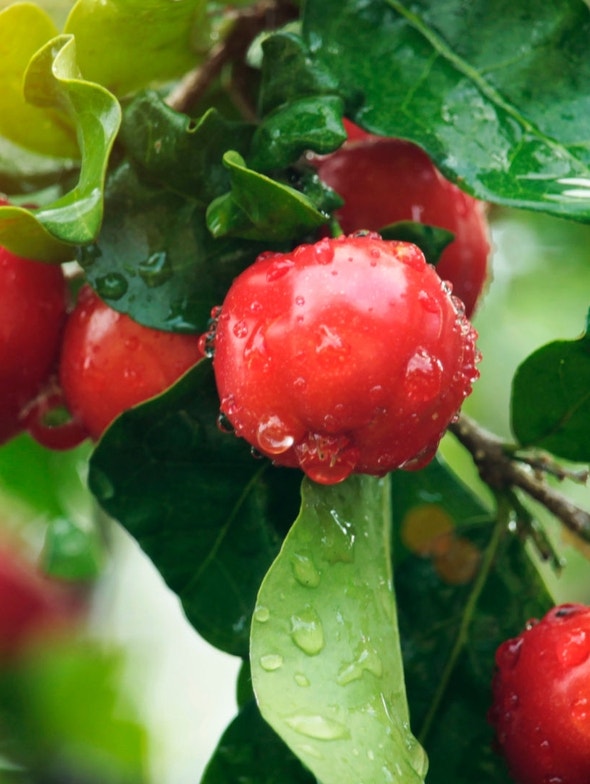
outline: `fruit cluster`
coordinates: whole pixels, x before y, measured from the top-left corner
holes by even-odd
[[[25,429],[48,448],[69,448],[89,436],[96,440],[121,412],[165,390],[208,352],[212,359],[223,416],[237,434],[278,465],[299,467],[315,481],[334,484],[355,471],[381,475],[396,468],[417,469],[432,459],[442,435],[478,377],[474,329],[468,320],[484,284],[488,256],[487,227],[482,205],[445,180],[421,150],[398,140],[373,137],[348,124],[349,141],[331,156],[309,160],[321,178],[345,199],[336,216],[347,236],[320,239],[285,253],[266,252],[234,281],[207,334],[199,338],[150,329],[109,307],[86,282],[81,285],[74,308],[68,313],[68,285],[61,268],[22,259],[1,249],[0,272],[7,296],[3,299],[0,443]],[[451,230],[456,238],[443,254],[437,273],[415,244],[384,240],[372,230],[401,219],[431,223]],[[68,411],[66,422],[52,422],[60,408]]]

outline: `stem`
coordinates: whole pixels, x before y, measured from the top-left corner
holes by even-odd
[[[544,479],[534,472],[528,465],[519,463],[515,457],[510,454],[510,448],[500,439],[480,426],[466,415],[462,414],[456,423],[450,425],[449,429],[471,454],[482,479],[493,489],[501,493],[517,487],[545,507],[570,530],[586,542],[590,542],[590,513],[573,504],[567,497],[547,485]]]
[[[499,515],[475,581],[466,603],[456,638],[428,711],[418,735],[419,742],[424,745],[447,689],[458,659],[468,639],[468,631],[478,602],[489,575],[499,546],[502,538],[507,529],[507,509],[504,514]]]

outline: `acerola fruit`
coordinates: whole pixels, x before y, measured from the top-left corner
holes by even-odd
[[[496,652],[496,670],[493,681],[493,704],[488,715],[495,730],[497,747],[507,761],[510,772],[518,784],[587,784],[590,780],[590,608],[579,604],[565,604],[553,608],[539,621],[531,621],[520,635],[503,643]]]
[[[98,439],[110,423],[122,412],[162,392],[170,386],[203,357],[197,337],[153,329],[140,324],[127,315],[117,312],[102,301],[90,286],[84,285],[80,291],[76,306],[68,318],[63,340],[59,371],[59,378],[66,403],[73,416],[83,424],[92,438]]]
[[[440,277],[452,284],[454,293],[463,301],[468,318],[472,315],[487,277],[490,246],[485,205],[462,191],[442,176],[423,149],[407,141],[371,136],[357,128],[352,134],[351,141],[330,155],[317,159],[316,165],[319,177],[344,199],[344,205],[334,213],[345,233],[361,230],[379,230],[392,223],[409,220],[446,229],[454,234],[454,239],[443,251],[436,268]]]
[[[61,267],[22,258],[0,247],[0,289],[2,293],[0,308],[0,444],[5,442],[23,430],[24,425],[22,415],[25,408],[37,394],[55,367],[63,328],[66,316],[67,298],[67,285]]]
[[[376,234],[324,239],[313,245],[303,245],[288,254],[265,253],[235,279],[219,312],[213,343],[213,364],[223,414],[241,437],[280,466],[298,466],[313,480],[327,485],[341,481],[353,472],[381,475],[395,468],[419,468],[433,457],[440,439],[477,377],[476,332],[464,316],[461,303],[450,294],[418,248],[410,243],[384,241]]]

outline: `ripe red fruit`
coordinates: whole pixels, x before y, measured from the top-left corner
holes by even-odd
[[[65,279],[61,267],[28,260],[15,255],[4,248],[0,248],[0,289],[2,293],[0,304],[0,443],[4,443],[23,429],[22,412],[37,394],[55,366],[63,327],[66,315],[67,290]]]
[[[454,293],[464,302],[467,316],[472,314],[487,277],[488,261],[490,250],[488,229],[484,204],[468,195],[443,177],[423,150],[410,142],[367,135],[357,129],[351,133],[351,141],[335,152],[318,160],[317,168],[320,178],[342,196],[345,203],[335,214],[344,232],[348,233],[360,230],[379,230],[392,223],[409,220],[440,227],[452,232],[455,238],[444,250],[437,265],[437,272],[441,278],[452,283]]]
[[[475,331],[416,245],[385,241],[375,234],[322,240],[314,245],[303,245],[288,254],[264,253],[234,281],[221,308],[214,338],[214,370],[223,413],[238,434],[278,465],[298,466],[316,482],[329,484],[341,481],[353,472],[381,475],[397,467],[421,467],[433,457],[440,439],[477,377]]]
[[[520,784],[587,784],[590,780],[590,608],[579,604],[567,604],[553,608],[539,621],[532,621],[520,635],[503,643],[496,652],[497,669],[493,681],[493,704],[488,718],[495,729],[497,746],[506,759],[512,776]]]
[[[85,285],[80,292],[76,306],[68,319],[63,339],[59,376],[66,403],[73,416],[81,422],[93,438],[98,439],[109,424],[122,412],[164,391],[203,357],[196,337],[161,331],[141,325],[126,315],[116,311],[103,302],[89,286]]]

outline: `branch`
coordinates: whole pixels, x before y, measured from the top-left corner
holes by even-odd
[[[242,62],[254,38],[263,31],[275,29],[296,17],[296,9],[289,0],[259,0],[255,5],[228,11],[225,19],[231,26],[229,33],[215,46],[210,51],[204,63],[187,74],[169,94],[166,101],[169,106],[177,111],[187,113],[200,101],[213,81],[221,74],[226,65],[236,62]],[[242,113],[248,115],[247,119],[252,119],[253,110],[241,96],[232,93],[232,97],[236,100]]]
[[[538,465],[536,474],[529,466],[517,462],[518,458],[511,456],[504,442],[496,436],[483,428],[465,414],[461,414],[457,422],[450,425],[449,429],[471,454],[483,481],[493,489],[503,492],[518,488],[545,507],[570,530],[585,541],[590,543],[590,513],[578,507],[561,493],[548,486],[543,478],[538,476]]]

